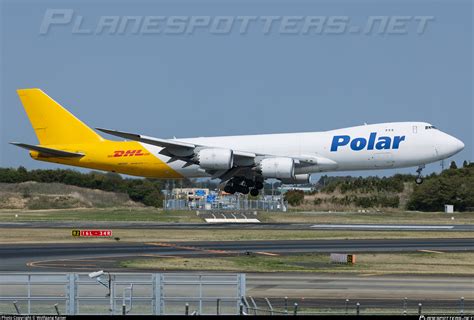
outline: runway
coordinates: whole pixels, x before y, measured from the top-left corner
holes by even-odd
[[[0,245],[0,254],[1,260],[0,271],[48,271],[44,269],[58,271],[85,271],[100,268],[123,271],[119,266],[120,261],[137,257],[198,256],[211,256],[249,254],[281,255],[301,253],[368,252],[414,252],[422,250],[449,251],[474,251],[474,241],[470,239],[372,239],[368,240],[294,240],[250,241],[211,241],[140,243],[90,243],[86,242],[58,244],[54,243],[34,244],[8,244]]]
[[[28,222],[0,222],[0,229],[11,228],[62,228],[79,229],[84,228],[91,229],[95,228],[122,229],[246,229],[269,230],[345,230],[376,231],[470,231],[474,232],[474,225],[470,224],[432,225],[412,224],[329,224],[301,223],[215,223],[211,224],[205,223],[168,223],[146,222],[92,222],[82,221],[74,222],[52,221],[30,221]]]

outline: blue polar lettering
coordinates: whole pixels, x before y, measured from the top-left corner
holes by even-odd
[[[391,143],[391,139],[390,137],[382,136],[383,137],[379,137],[379,141],[377,143],[375,147],[378,150],[385,150],[390,149]]]
[[[366,149],[371,150],[375,149],[374,148],[375,141],[376,135],[376,133],[374,132],[372,132],[369,137],[368,148]]]
[[[331,152],[333,151],[337,151],[337,148],[340,146],[344,146],[348,144],[350,140],[350,136],[346,135],[341,135],[343,136],[334,136],[333,139],[331,147]]]
[[[363,138],[355,138],[357,139],[353,139],[350,146],[352,150],[354,150],[358,151],[364,149],[367,143],[367,140]]]
[[[405,141],[405,136],[395,136],[394,139],[393,145],[393,149],[399,149],[399,146],[402,141]]]
[[[392,145],[392,138],[387,136],[382,136],[377,138],[376,132],[371,132],[368,139],[362,137],[358,137],[351,140],[351,137],[347,135],[342,135],[334,136],[332,140],[331,148],[331,152],[337,151],[339,147],[350,145],[350,148],[355,151],[359,151],[365,149],[367,146],[367,150],[374,150],[374,146],[378,150],[399,149],[400,143],[405,140],[405,136],[394,136]]]

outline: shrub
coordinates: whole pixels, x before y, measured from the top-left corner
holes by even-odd
[[[288,190],[290,191],[286,192],[284,197],[286,201],[288,201],[289,204],[293,206],[297,206],[301,204],[303,202],[304,198],[304,192],[300,190]]]

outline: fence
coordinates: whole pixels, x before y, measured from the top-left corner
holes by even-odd
[[[267,298],[246,296],[246,281],[245,274],[213,274],[167,273],[150,274],[140,273],[127,273],[103,274],[93,279],[86,273],[0,273],[0,314],[39,314],[80,315],[95,314],[111,315],[126,314],[157,315],[182,315],[186,314],[213,315],[237,314],[250,315],[369,315],[377,314],[398,315],[446,314],[451,315],[474,315],[474,300],[461,297],[456,300],[415,300],[404,297],[397,299],[301,299],[271,297]]]
[[[95,278],[91,278],[88,274],[76,273],[0,273],[0,314],[65,314],[69,315],[84,314],[147,314],[151,315],[195,313],[193,314],[238,314],[241,297],[245,295],[245,274],[177,274],[169,273],[149,274],[117,273],[113,274],[105,273]]]
[[[248,297],[242,297],[239,309],[240,315],[414,315],[433,314],[456,315],[462,316],[467,315],[474,314],[474,301],[461,297],[457,300],[425,300],[421,301],[411,300],[406,297],[399,299],[358,299],[354,300],[344,299],[289,299],[288,297],[282,298],[255,298],[250,296]]]
[[[241,211],[286,211],[288,206],[287,201],[275,200],[255,200],[239,199],[236,197],[226,197],[226,199],[220,199],[215,201],[209,202],[205,200],[199,200],[191,201],[179,199],[169,199],[163,201],[163,208],[170,210],[218,210]]]

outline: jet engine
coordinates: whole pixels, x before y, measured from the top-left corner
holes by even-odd
[[[211,148],[207,148],[199,151],[196,156],[196,160],[198,161],[200,167],[204,169],[215,170],[227,170],[233,167],[233,151],[229,149]]]
[[[295,178],[285,179],[278,179],[284,184],[305,184],[309,183],[310,178],[310,174],[298,174],[293,177]]]
[[[294,162],[292,158],[278,157],[272,158],[266,158],[260,161],[258,168],[264,178],[272,178],[293,179],[294,177]]]

